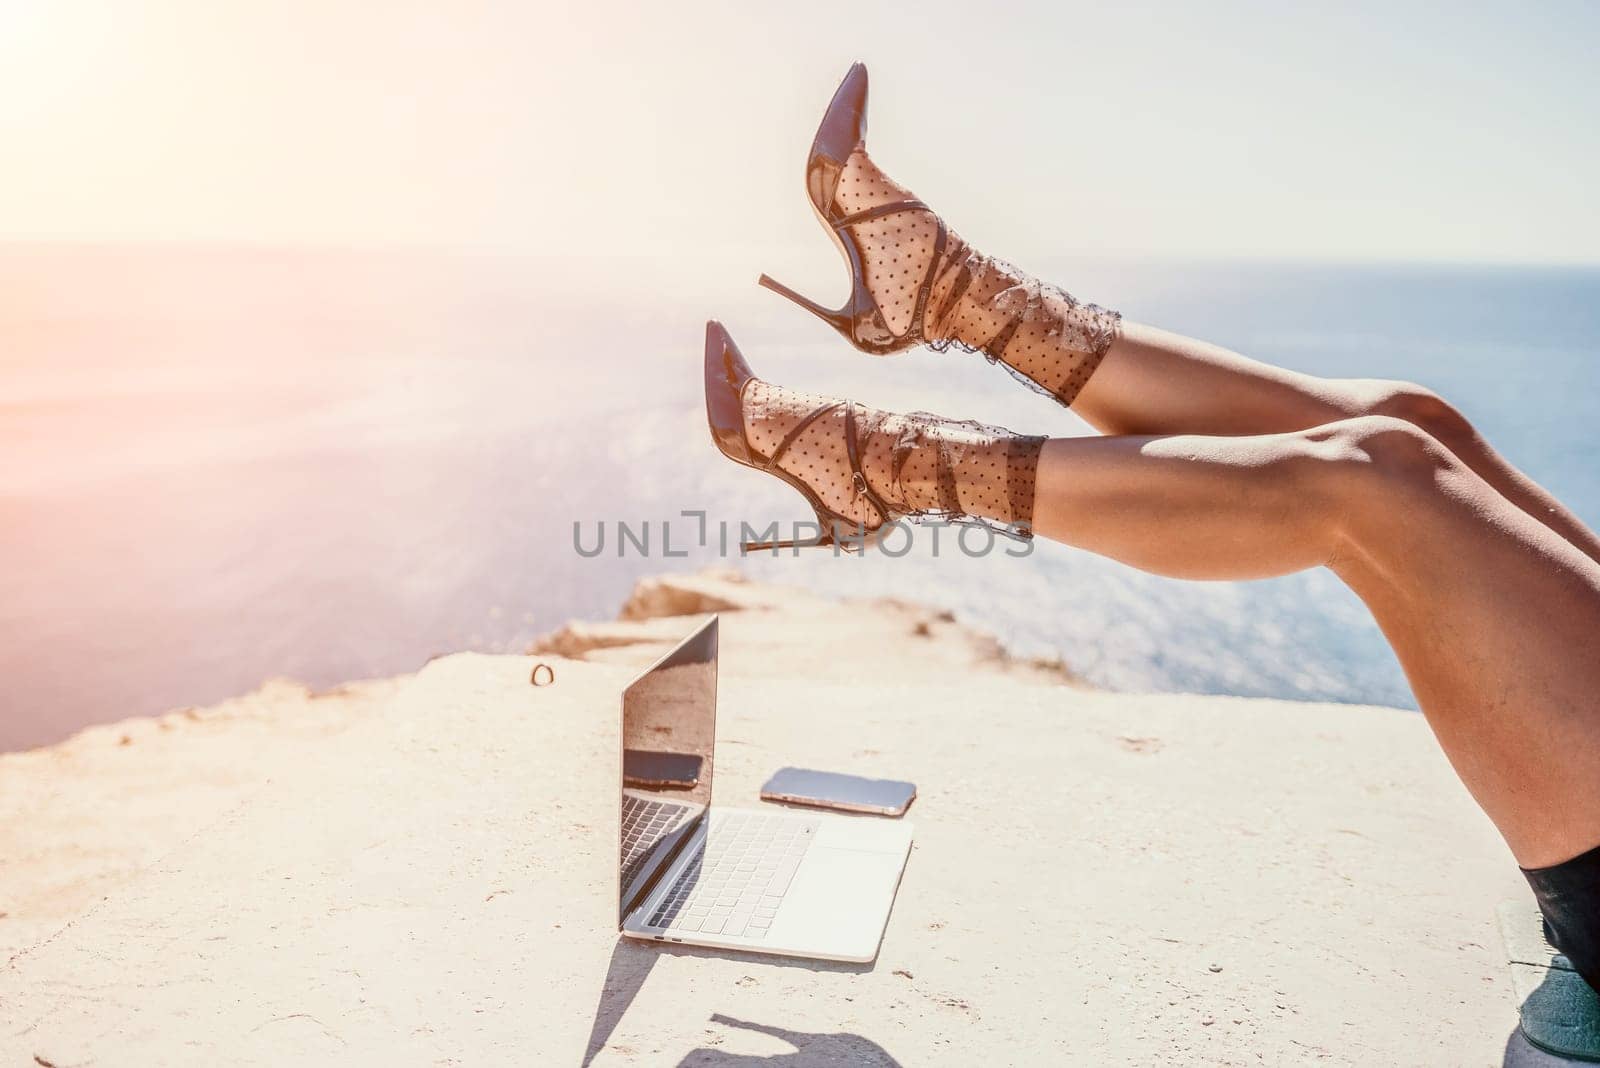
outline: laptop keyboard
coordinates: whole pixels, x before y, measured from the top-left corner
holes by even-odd
[[[656,843],[676,825],[690,807],[684,805],[658,801],[649,801],[625,794],[623,799],[621,853],[622,886],[627,886]]]
[[[764,938],[819,825],[816,821],[784,815],[769,815],[757,812],[713,813],[703,850],[690,862],[649,920],[650,926],[684,932]]]

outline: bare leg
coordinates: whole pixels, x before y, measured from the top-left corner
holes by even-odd
[[[877,524],[899,515],[981,515],[1169,577],[1248,580],[1327,565],[1363,599],[1392,644],[1442,748],[1525,868],[1559,863],[1600,844],[1600,659],[1590,655],[1600,628],[1600,565],[1501,495],[1456,455],[1410,421],[1371,415],[1278,434],[1230,436],[1115,436],[1044,440],[927,416],[901,417],[752,380],[741,360],[729,385],[718,381],[727,359],[708,359],[708,413],[739,405],[742,460],[803,487],[822,514]]]
[[[1343,418],[1382,414],[1414,422],[1503,496],[1596,561],[1600,561],[1600,538],[1536,483],[1499,456],[1454,408],[1426,389],[1402,381],[1322,379],[1271,367],[1215,346],[1122,320],[969,245],[951,230],[938,241],[934,213],[877,167],[861,144],[845,162],[835,194],[838,213],[862,220],[845,227],[863,259],[860,277],[892,333],[920,327],[920,339],[940,348],[955,344],[981,352],[1076,411],[1108,434],[1263,434],[1305,429]],[[916,280],[932,279],[921,291]]]
[[[1368,379],[1328,379],[1294,372],[1252,360],[1226,349],[1147,326],[1124,322],[1121,333],[1073,403],[1073,410],[1107,434],[1264,434],[1303,429],[1359,415],[1386,415],[1412,422],[1446,447],[1492,488],[1595,560],[1600,562],[1600,538],[1543,488],[1500,456],[1452,406],[1422,386],[1400,381]]]
[[[1249,579],[1327,564],[1365,601],[1396,650],[1423,710],[1458,774],[1503,833],[1519,863],[1528,868],[1561,862],[1600,843],[1600,663],[1589,654],[1600,631],[1600,566],[1510,503],[1443,446],[1405,420],[1368,417],[1286,434],[1242,437],[1121,437],[1054,439],[1045,444],[1039,465],[1033,527],[1039,534],[1171,577]]]

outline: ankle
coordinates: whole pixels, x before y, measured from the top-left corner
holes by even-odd
[[[983,271],[987,258],[969,245],[955,233],[951,231],[948,247],[938,267],[930,291],[924,329],[926,341],[940,349],[954,343],[970,350],[977,350],[988,337],[979,337],[972,299],[972,284]]]
[[[934,283],[926,331],[930,345],[940,349],[956,344],[1004,365],[1014,376],[1063,405],[1070,405],[1113,343],[1120,329],[1121,314],[1079,301],[1062,288],[1045,283],[1010,264],[979,252],[957,239]]]
[[[863,470],[870,487],[902,512],[949,517],[978,517],[1010,527],[1028,528],[1032,519],[1035,471],[1044,438],[1018,435],[1002,428],[914,413],[906,416],[875,413],[871,436],[863,451],[868,461]]]
[[[912,417],[866,408],[859,415],[861,468],[866,483],[873,492],[901,512],[914,513],[937,509],[939,502],[935,465],[918,461],[919,454],[925,459],[932,456],[936,443],[925,424]]]

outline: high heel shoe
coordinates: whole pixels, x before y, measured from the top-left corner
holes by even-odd
[[[757,379],[726,330],[714,321],[707,323],[704,366],[707,419],[714,442],[723,454],[738,463],[776,476],[800,492],[815,513],[818,531],[814,537],[742,543],[743,551],[829,546],[857,552],[883,539],[902,518],[917,522],[936,520],[980,526],[1023,541],[1030,536],[1036,471],[1044,438],[1017,435],[1003,429],[921,413],[894,414],[843,401],[800,393]]]
[[[925,341],[924,323],[928,304],[949,237],[944,222],[922,201],[909,197],[894,199],[849,213],[838,203],[839,182],[852,153],[865,147],[868,77],[864,64],[854,64],[835,93],[810,148],[806,168],[806,190],[815,212],[834,240],[852,273],[850,299],[839,309],[828,309],[762,273],[759,284],[781,295],[824,320],[861,351],[883,355],[901,351]],[[933,234],[932,253],[926,268],[914,277],[908,270],[896,286],[897,303],[912,298],[910,283],[917,282],[908,326],[896,332],[867,282],[866,251],[852,228],[864,223],[913,212],[926,214],[918,228]]]
[[[806,186],[813,208],[841,251],[851,272],[851,295],[843,308],[827,309],[763,274],[760,283],[820,317],[862,351],[883,356],[922,344],[941,351],[957,346],[999,364],[1027,385],[1069,407],[1111,346],[1120,330],[1120,314],[1074,298],[1070,293],[972,248],[921,200],[880,171],[865,149],[867,73],[857,62],[837,90],[813,142],[807,162]]]
[[[741,552],[835,546],[848,551],[858,551],[879,539],[895,516],[888,506],[868,484],[862,470],[856,407],[850,402],[828,402],[815,407],[787,432],[771,454],[764,457],[750,442],[744,418],[745,395],[752,383],[759,383],[730,335],[717,320],[707,322],[704,361],[704,378],[707,415],[712,438],[722,454],[740,464],[774,475],[800,492],[816,514],[818,533],[812,538],[741,542]],[[808,484],[777,465],[808,427],[842,407],[844,414],[844,439],[856,496],[866,501],[875,511],[879,520],[869,526],[863,520],[847,518],[825,504]]]

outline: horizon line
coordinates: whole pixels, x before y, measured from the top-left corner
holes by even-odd
[[[417,254],[469,255],[539,261],[684,261],[684,254],[667,249],[600,253],[542,250],[525,244],[404,239],[342,240],[205,236],[199,237],[96,237],[80,235],[40,236],[0,234],[0,249],[122,249],[219,250],[343,253],[406,252]],[[1252,266],[1414,267],[1480,269],[1600,270],[1600,255],[1592,259],[1538,259],[1513,257],[1502,259],[1453,258],[1424,255],[1373,255],[1179,251],[1167,253],[1130,249],[1126,250],[1064,252],[1035,258],[1062,261],[1082,260],[1124,265],[1201,263]],[[717,246],[723,250],[767,248],[767,243],[740,242]]]

